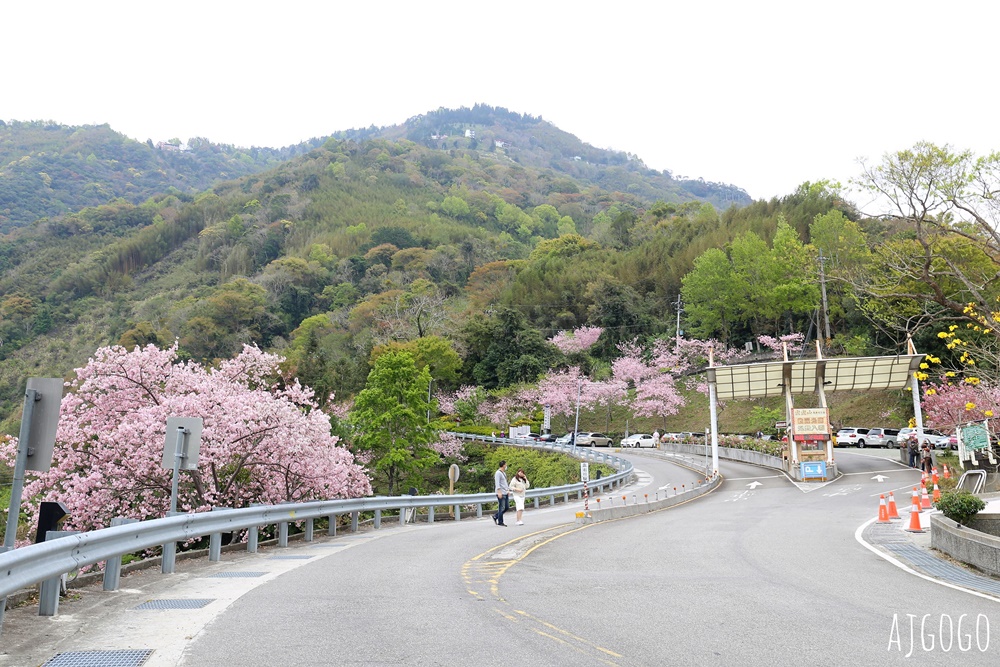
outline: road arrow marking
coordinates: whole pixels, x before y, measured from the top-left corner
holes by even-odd
[[[760,482],[755,480],[755,481],[751,483],[746,485],[749,489],[754,489],[758,486],[762,486],[762,482],[761,484]]]
[[[880,483],[883,482],[889,478],[880,474],[870,478],[875,480]]]

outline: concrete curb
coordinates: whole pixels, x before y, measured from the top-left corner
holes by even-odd
[[[577,512],[576,524],[588,524],[634,516],[657,511],[689,501],[707,494],[719,487],[723,480],[720,475],[713,479],[705,481],[698,486],[683,492],[664,498],[650,502],[639,502],[629,505],[625,504],[608,508],[592,509],[588,512]]]

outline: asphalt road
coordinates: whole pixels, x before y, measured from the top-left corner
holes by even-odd
[[[524,526],[496,527],[490,519],[387,528],[288,549],[298,560],[273,560],[274,552],[225,558],[226,563],[197,566],[167,592],[151,591],[166,577],[155,576],[147,587],[125,581],[122,597],[205,597],[214,601],[201,611],[162,611],[140,617],[124,602],[118,613],[87,620],[67,602],[56,619],[40,619],[48,644],[7,652],[0,664],[40,664],[16,659],[113,644],[155,648],[146,665],[218,666],[313,665],[773,665],[995,664],[1000,651],[1000,604],[907,573],[865,547],[855,538],[859,528],[877,515],[879,494],[892,490],[903,504],[919,474],[895,463],[894,452],[836,450],[842,477],[828,484],[796,484],[774,471],[722,461],[724,484],[708,496],[665,510],[628,519],[585,525],[575,523],[576,503],[527,511]],[[629,502],[695,479],[696,474],[670,460],[643,453],[624,452],[634,460],[640,481],[624,490]],[[267,572],[259,579],[208,580],[205,573],[228,571]],[[3,637],[24,640],[22,621],[9,614]]]

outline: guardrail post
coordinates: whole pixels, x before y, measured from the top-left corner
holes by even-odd
[[[213,533],[210,535],[209,548],[209,562],[217,562],[221,561],[221,551],[222,533]],[[220,507],[213,507],[212,511],[224,511],[230,508]]]
[[[461,520],[461,505],[459,504],[455,504],[454,507],[454,512],[456,522]]]
[[[477,504],[477,518],[482,518],[483,514],[483,507],[482,503],[478,503],[480,504]]]
[[[103,581],[103,591],[114,591],[118,589],[120,582],[120,577],[122,561],[122,556],[120,555],[107,559],[105,565],[105,569]],[[138,520],[133,518],[119,517],[114,517],[111,521],[111,526],[123,525],[137,522]]]
[[[176,541],[170,541],[162,546],[161,565],[161,573],[166,574],[170,574],[175,572],[176,549]],[[179,512],[169,512],[165,513],[168,517],[180,514]]]
[[[289,529],[287,521],[282,521],[278,523],[278,547],[288,547],[288,539]]]
[[[356,510],[351,513],[351,532],[358,532],[359,515],[359,511]]]
[[[328,536],[335,537],[336,535],[337,521],[339,515],[335,514],[328,515]]]
[[[553,506],[556,504],[556,501],[554,493],[553,495],[550,495],[550,505]]]
[[[39,597],[39,616],[55,616],[57,612],[62,585],[62,575],[41,582]],[[45,537],[45,541],[52,540],[67,536],[78,534],[80,531],[47,531]]]
[[[435,512],[434,511],[435,509],[433,505],[432,505],[428,507],[428,523],[433,523],[434,521]]]
[[[258,547],[258,526],[255,525],[248,528],[247,541],[247,553],[257,553]],[[249,507],[257,507],[262,506],[262,503],[251,503]]]
[[[540,501],[539,497],[536,497],[532,500],[534,500],[534,508],[537,509],[540,507]]]
[[[306,520],[304,542],[312,542],[314,539],[314,519],[310,518]]]
[[[399,521],[400,525],[405,525],[408,511],[406,507],[400,507],[399,512]]]
[[[373,523],[374,529],[379,529],[381,525],[381,510],[376,508]]]

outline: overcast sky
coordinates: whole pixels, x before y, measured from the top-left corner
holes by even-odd
[[[995,34],[1000,5],[986,2],[848,1],[833,3],[785,2],[658,2],[622,0],[609,3],[507,0],[499,4],[458,1],[318,3],[210,0],[162,2],[33,2],[13,0],[2,9],[4,66],[0,84],[0,120],[51,120],[70,125],[105,123],[138,141],[202,136],[219,143],[278,147],[356,127],[392,125],[429,110],[487,104],[542,117],[591,145],[635,153],[651,168],[742,186],[756,200],[789,194],[802,182],[829,179],[845,183],[859,173],[857,158],[874,159],[925,140],[984,153],[999,149]]]

